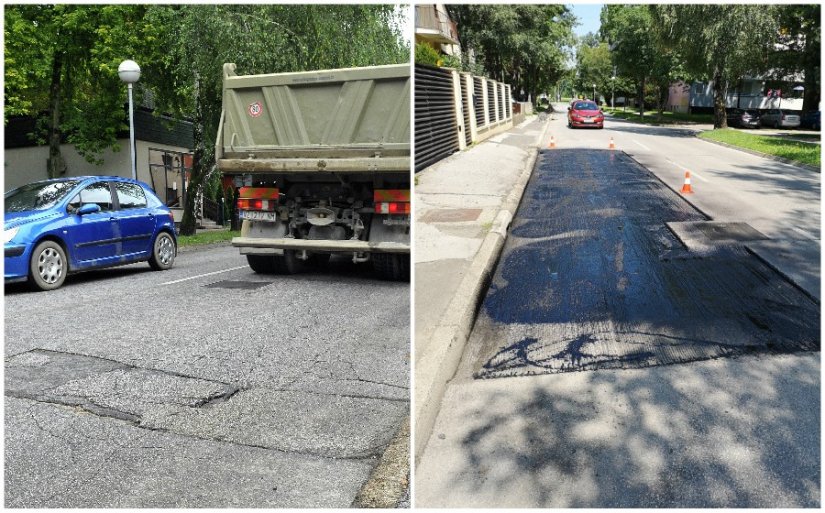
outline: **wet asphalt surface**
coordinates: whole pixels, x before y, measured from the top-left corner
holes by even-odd
[[[606,150],[562,149],[542,152],[513,223],[495,275],[480,311],[474,334],[482,343],[475,370],[476,379],[601,369],[650,367],[747,354],[819,351],[820,306],[736,242],[722,239],[699,252],[688,247],[668,228],[667,223],[692,223],[710,234],[707,218],[624,153]],[[753,232],[739,229],[732,237]]]
[[[327,269],[294,276],[256,275],[234,247],[214,246],[180,252],[173,270],[152,273],[146,263],[70,276],[60,290],[35,294],[16,284],[5,287],[5,506],[10,507],[349,507],[409,411],[409,284],[380,281],[365,267],[334,260]]]

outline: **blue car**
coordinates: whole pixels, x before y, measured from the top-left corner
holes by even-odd
[[[34,290],[50,290],[58,288],[63,284],[68,273],[145,261],[155,270],[165,270],[172,267],[177,252],[177,243],[172,213],[145,183],[125,178],[93,176],[64,178],[31,183],[7,192],[5,196],[4,248],[5,252],[5,283],[27,281]]]

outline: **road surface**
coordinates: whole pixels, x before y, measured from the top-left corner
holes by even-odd
[[[5,287],[5,448],[5,504],[9,507],[349,507],[409,411],[409,285],[376,280],[369,271],[346,263],[333,263],[328,270],[293,276],[256,275],[233,247],[217,246],[181,251],[173,269],[154,273],[144,264],[71,276],[61,290],[31,294],[20,286]]]

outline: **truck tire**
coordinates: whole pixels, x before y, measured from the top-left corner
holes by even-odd
[[[276,269],[275,263],[276,257],[273,255],[246,255],[249,266],[255,273],[264,274],[270,274],[275,273]]]
[[[296,274],[304,271],[306,267],[306,263],[298,258],[297,258],[295,250],[285,250],[283,256],[278,256],[273,259],[274,265],[274,272],[277,274]]]
[[[372,256],[373,268],[381,279],[396,281],[409,281],[410,277],[410,254],[405,254],[374,253]]]

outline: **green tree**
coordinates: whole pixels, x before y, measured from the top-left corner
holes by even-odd
[[[585,93],[589,97],[592,93],[594,83],[598,94],[600,93],[608,98],[611,88],[611,78],[613,74],[613,66],[609,49],[606,43],[598,42],[594,45],[585,39],[579,46],[576,53],[577,67],[576,88]]]
[[[66,139],[90,162],[101,163],[100,154],[108,148],[117,149],[117,132],[125,127],[123,106],[126,93],[117,75],[117,65],[127,56],[139,60],[143,59],[143,51],[153,39],[154,28],[144,23],[145,5],[35,5],[7,5],[4,18],[5,94],[6,107],[4,122],[12,115],[39,115],[45,111],[49,114],[40,120],[43,128],[37,135],[40,142],[48,142],[47,176],[55,177],[66,173],[66,164],[60,148],[61,140]]]
[[[657,29],[652,17],[651,6],[645,5],[622,5],[613,4],[604,6],[601,12],[601,25],[600,32],[609,44],[613,62],[620,77],[633,80],[636,85],[636,95],[639,103],[640,115],[643,115],[645,99],[651,88],[660,118],[663,111],[670,85],[674,80],[687,77],[677,48],[664,44],[661,33]]]
[[[452,5],[448,7],[451,18],[459,24],[462,52],[466,56],[472,51],[492,78],[510,84],[516,97],[522,90],[536,101],[538,93],[550,90],[563,75],[566,61],[570,57],[573,43],[572,26],[576,20],[567,7],[560,5]]]
[[[804,74],[804,84],[803,111],[817,110],[820,102],[821,24],[821,4],[785,5],[777,6],[779,29],[778,40],[773,53],[770,57],[773,74],[775,78],[801,73]]]
[[[770,64],[769,56],[776,41],[778,31],[777,12],[775,6],[746,4],[714,5],[674,5],[650,5],[654,26],[658,26],[661,38],[668,48],[677,48],[684,57],[684,62],[688,70],[712,80],[714,95],[714,129],[727,127],[725,110],[728,88],[746,74],[753,74],[766,71]]]

